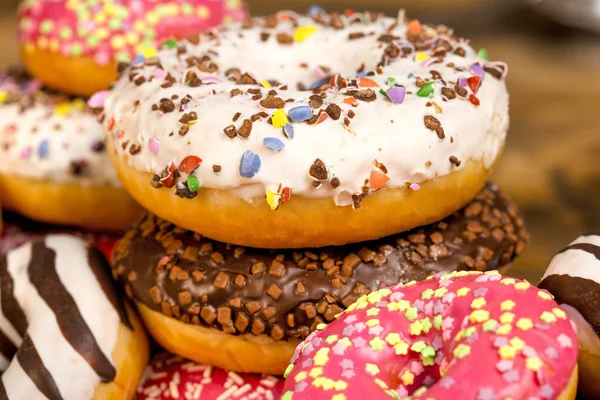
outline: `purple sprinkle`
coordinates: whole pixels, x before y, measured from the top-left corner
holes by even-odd
[[[404,297],[404,293],[400,292],[393,292],[390,296],[390,300],[393,302],[397,302],[403,299]]]
[[[313,116],[313,112],[311,107],[309,106],[299,106],[293,108],[289,110],[288,115],[292,122],[302,122],[311,119]]]
[[[354,371],[351,369],[344,369],[341,374],[341,376],[347,379],[351,379],[352,378],[356,375]]]
[[[427,375],[423,381],[423,384],[424,386],[429,388],[430,387],[435,383],[435,379],[431,376]]]
[[[369,334],[377,336],[379,336],[384,329],[384,327],[380,325],[379,325],[369,328]]]
[[[87,103],[89,107],[94,108],[100,108],[104,106],[104,103],[109,93],[108,91],[104,90],[102,91],[97,92],[90,97]]]
[[[478,393],[477,400],[493,400],[497,397],[495,397],[493,389],[489,388],[481,388]]]
[[[471,65],[470,69],[473,74],[474,75],[480,77],[482,80],[485,76],[485,72],[482,66],[478,63],[475,63]]]
[[[414,73],[409,73],[407,77],[409,79],[411,79],[415,76]]]
[[[443,377],[439,382],[439,384],[442,388],[447,389],[448,389],[454,385],[455,385],[455,382],[453,378],[449,376],[445,376],[447,377]]]
[[[321,337],[317,336],[313,338],[312,344],[316,347],[320,347],[323,342],[323,339]]]
[[[484,297],[487,293],[489,290],[490,289],[483,287],[481,287],[474,290],[473,295],[476,297]]]
[[[420,190],[420,185],[417,183],[411,183],[409,187],[411,190],[416,191]]]
[[[364,323],[360,322],[359,323],[355,323],[353,326],[356,332],[360,333],[366,329],[366,325]]]
[[[302,363],[302,368],[309,368],[311,367],[313,363],[313,359],[311,358],[306,358]]]
[[[547,384],[544,384],[541,388],[540,392],[540,396],[543,398],[545,398],[549,399],[554,397],[554,390],[551,385]]]
[[[553,347],[549,347],[545,349],[545,352],[544,352],[547,357],[551,359],[557,359],[559,356],[557,350]]]
[[[463,77],[460,77],[458,81],[458,83],[459,87],[464,88],[467,86],[468,82],[467,83],[467,78]]]
[[[202,78],[201,81],[204,84],[217,84],[221,83],[221,79],[215,76],[206,76]]]
[[[432,345],[436,351],[441,349],[443,346],[443,341],[441,336],[437,335],[434,339],[433,338]]]
[[[158,155],[160,147],[160,143],[158,139],[154,137],[153,137],[149,139],[149,148],[153,155]]]
[[[514,383],[520,380],[520,376],[518,371],[513,369],[504,373],[503,376],[504,380],[508,383]]]
[[[251,178],[256,175],[259,170],[261,165],[261,161],[260,157],[256,154],[250,151],[245,151],[241,159],[239,170],[240,176],[247,178]]]
[[[386,91],[386,94],[389,99],[393,104],[397,105],[402,104],[405,98],[406,91],[406,87],[402,87],[394,86]]]
[[[523,354],[528,357],[535,357],[537,356],[537,352],[534,348],[529,346],[525,346],[523,350]]]
[[[441,301],[439,300],[435,302],[433,312],[436,314],[442,314],[446,308],[446,305]]]
[[[335,355],[342,356],[344,355],[346,348],[346,346],[341,342],[337,342],[332,348],[332,350]]]
[[[357,318],[357,316],[355,315],[349,315],[344,319],[344,323],[348,324],[352,324],[352,323],[356,322]]]
[[[352,369],[354,368],[354,364],[352,360],[348,359],[343,359],[340,364],[340,365],[342,368],[343,369]]]
[[[352,341],[355,347],[360,348],[364,348],[366,345],[366,340],[361,337],[358,337],[352,340]]]
[[[283,128],[283,133],[287,138],[292,139],[294,138],[294,129],[292,124],[288,122],[288,123],[285,124]]]
[[[26,86],[26,91],[28,94],[32,94],[40,90],[42,86],[42,82],[36,79],[32,79],[34,80],[29,81]]]
[[[539,322],[534,324],[535,328],[539,330],[543,330],[546,331],[550,329],[550,327],[549,325],[544,323],[539,323]]]
[[[510,370],[512,369],[514,365],[514,361],[509,359],[502,359],[504,360],[500,360],[496,365],[496,368],[501,372],[505,372]]]
[[[40,144],[38,150],[38,154],[40,158],[44,158],[48,155],[49,149],[49,143],[48,139],[44,139]]]
[[[509,341],[507,337],[503,336],[498,336],[494,339],[493,346],[496,348],[500,348],[504,346],[508,345]]]
[[[352,336],[352,335],[355,330],[353,326],[352,325],[348,325],[342,330],[342,334],[347,337]]]
[[[308,383],[305,381],[301,381],[297,383],[296,382],[294,389],[295,392],[302,392],[308,387]]]
[[[163,79],[167,77],[168,75],[168,73],[164,70],[161,68],[157,68],[154,72],[154,77],[158,79]]]
[[[419,299],[418,299],[414,301],[412,306],[418,310],[420,312],[422,312],[425,304],[423,300]]]
[[[305,347],[303,348],[302,353],[302,354],[306,355],[310,355],[314,350],[314,347],[312,343],[310,343]]]
[[[272,137],[268,137],[263,139],[263,145],[268,148],[276,152],[278,152],[284,148],[285,146],[283,142],[279,139]]]

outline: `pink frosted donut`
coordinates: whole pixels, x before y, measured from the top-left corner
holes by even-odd
[[[228,21],[241,21],[247,16],[244,0],[114,0],[92,1],[62,0],[30,0],[21,2],[18,12],[18,38],[23,60],[30,73],[48,86],[73,94],[88,96],[99,90],[106,89],[116,77],[115,66],[117,62],[128,62],[141,53],[147,58],[152,57],[160,45],[168,39],[183,38]]]
[[[377,291],[361,298],[327,327],[310,335],[298,348],[287,371],[282,399],[372,400],[385,398],[486,400],[501,399],[574,399],[577,380],[577,338],[571,323],[549,293],[521,280],[503,277],[495,271],[483,273],[463,271],[449,274],[438,274],[424,281]]]
[[[280,379],[273,376],[265,376],[246,374],[239,374],[203,365],[167,353],[163,353],[154,357],[146,371],[145,379],[138,389],[137,400],[188,399],[217,400],[275,400],[280,398],[282,383]]]

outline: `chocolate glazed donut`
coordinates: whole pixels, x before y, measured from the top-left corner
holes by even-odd
[[[113,274],[125,287],[127,294],[146,308],[170,317],[162,322],[178,320],[186,324],[206,327],[221,331],[230,336],[239,335],[269,338],[269,343],[290,341],[288,362],[296,344],[314,330],[318,324],[327,322],[361,296],[379,288],[413,280],[421,280],[435,272],[467,269],[488,270],[506,267],[526,246],[529,238],[516,207],[492,185],[488,185],[468,206],[438,223],[374,241],[343,246],[304,250],[267,250],[244,248],[217,242],[177,227],[152,215],[147,215],[127,233],[117,246],[113,259]],[[282,373],[282,370],[261,370],[246,366],[241,369],[253,372]],[[188,354],[181,354],[200,362],[206,362],[204,358]],[[169,350],[177,352],[171,339]]]

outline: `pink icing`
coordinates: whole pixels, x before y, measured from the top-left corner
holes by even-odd
[[[184,38],[208,28],[233,20],[240,21],[246,17],[245,3],[241,0],[108,0],[104,1],[40,0],[31,0],[22,3],[18,11],[18,40],[26,51],[42,50],[73,57],[92,56],[98,65],[106,65],[113,61],[129,61],[137,55],[155,48],[168,39]]]
[[[334,400],[355,400],[411,397],[411,399],[556,399],[567,386],[578,357],[576,333],[566,315],[548,293],[518,279],[500,277],[494,272],[485,274],[495,279],[477,279],[483,276],[480,272],[460,272],[438,276],[393,290],[404,295],[401,301],[391,290],[383,289],[361,299],[335,321],[298,346],[287,375],[282,400],[327,398]],[[433,304],[433,315],[427,316],[428,304]],[[448,293],[454,294],[450,301],[443,301]]]
[[[167,353],[163,353],[154,357],[146,372],[145,380],[138,389],[138,400],[187,399],[220,400],[251,400],[279,400],[282,384],[282,380],[271,376],[263,377],[259,375],[239,374],[195,363]]]

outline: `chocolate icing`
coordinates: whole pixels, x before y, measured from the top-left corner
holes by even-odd
[[[600,284],[592,280],[563,274],[564,275],[550,275],[543,279],[538,286],[539,287],[548,291],[554,295],[556,301],[560,304],[567,304],[578,310],[579,312],[594,329],[595,333],[600,336]]]
[[[600,246],[595,245],[590,243],[576,243],[568,246],[561,250],[558,254],[566,252],[566,251],[574,249],[575,250],[581,250],[588,253],[593,255],[594,257],[600,261]]]
[[[45,241],[40,240],[33,243],[31,260],[28,269],[29,279],[41,297],[56,316],[57,323],[65,339],[87,362],[104,383],[113,381],[116,375],[116,369],[102,351],[89,327],[83,318],[74,299],[61,282],[56,269],[56,252],[52,249],[47,247]]]
[[[16,347],[4,333],[0,330],[0,354],[2,354],[7,360],[11,360],[14,355],[15,354],[17,349]]]
[[[498,192],[496,186],[488,185],[469,205],[440,222],[374,241],[319,249],[297,250],[269,250],[244,248],[214,241],[177,227],[152,215],[147,215],[127,233],[117,246],[113,262],[113,274],[124,285],[129,296],[155,310],[185,322],[216,328],[232,334],[252,333],[256,335],[266,334],[277,340],[306,337],[320,323],[333,320],[334,316],[361,296],[379,288],[413,280],[421,280],[435,272],[467,269],[490,270],[505,266],[525,248],[528,238],[523,222],[513,203]]]
[[[23,337],[27,328],[27,320],[18,302],[14,296],[13,289],[13,280],[8,270],[8,262],[6,257],[3,257],[0,261],[0,298],[2,311],[5,316],[17,331],[21,337]]]
[[[22,368],[39,390],[43,394],[50,400],[62,400],[62,397],[58,388],[52,376],[44,364],[36,348],[29,335],[25,335],[23,341],[16,354],[16,356]]]

